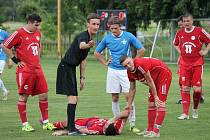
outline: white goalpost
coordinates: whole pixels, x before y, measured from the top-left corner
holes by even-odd
[[[157,38],[158,33],[160,26],[161,21],[159,21],[158,24],[157,28],[154,39],[151,50],[150,57],[151,58],[153,54],[154,49]]]

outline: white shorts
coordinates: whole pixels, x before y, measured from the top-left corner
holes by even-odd
[[[127,70],[117,70],[110,68],[108,68],[107,75],[106,92],[109,93],[127,93],[129,92],[130,84],[127,74]]]
[[[4,67],[6,63],[4,60],[0,60],[0,74],[2,74],[4,69]]]

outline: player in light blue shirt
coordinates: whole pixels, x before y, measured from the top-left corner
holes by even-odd
[[[100,62],[106,66],[108,66],[107,76],[106,87],[106,92],[112,94],[112,111],[114,116],[115,116],[119,115],[120,111],[119,98],[119,93],[124,93],[127,101],[128,97],[128,96],[130,85],[127,74],[127,70],[120,64],[120,57],[124,55],[131,56],[131,46],[134,46],[137,50],[137,56],[135,57],[139,57],[143,55],[145,49],[144,48],[139,40],[132,34],[128,32],[124,31],[123,31],[119,28],[121,27],[119,19],[116,17],[111,17],[108,21],[108,22],[110,26],[110,33],[106,35],[96,48],[95,52],[95,56]],[[129,119],[128,118],[130,125],[130,130],[135,133],[138,133],[139,131],[140,130],[135,127],[135,108],[133,103],[133,110],[130,114]],[[108,48],[110,59],[107,61],[103,58],[101,54],[104,49]]]
[[[7,56],[3,50],[4,49],[0,48],[0,90],[4,91],[3,92],[3,95],[2,100],[7,100],[7,97],[9,92],[4,85],[3,80],[2,82],[1,76],[3,72],[4,67],[7,61]],[[0,45],[9,35],[7,32],[1,29],[0,30]]]

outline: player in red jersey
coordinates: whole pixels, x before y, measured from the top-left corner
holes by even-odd
[[[20,117],[23,125],[22,130],[28,132],[36,130],[28,123],[26,113],[26,105],[29,95],[33,96],[38,95],[39,99],[39,106],[43,120],[43,129],[51,130],[55,128],[48,120],[48,97],[47,99],[48,86],[40,64],[40,52],[41,46],[40,42],[41,38],[41,34],[38,27],[39,27],[41,22],[41,18],[38,14],[32,13],[27,18],[27,25],[19,29],[13,33],[3,42],[1,46],[2,46],[6,54],[10,56],[14,63],[18,64],[16,72],[16,80],[18,87],[19,98],[18,99],[18,104],[17,104]],[[16,56],[11,52],[13,47],[15,48],[16,52]]]
[[[129,95],[128,104],[128,108],[131,108],[131,104],[134,98],[136,91],[136,80],[148,86],[149,86],[148,110],[148,126],[145,132],[141,133],[138,134],[140,135],[144,135],[144,137],[160,137],[160,128],[162,124],[165,117],[166,107],[166,102],[169,89],[171,83],[172,75],[171,70],[160,60],[153,58],[139,58],[133,59],[126,56],[122,56],[121,59],[121,64],[125,67],[127,68],[128,76],[130,83]]]
[[[190,89],[192,86],[193,90],[193,109],[192,118],[198,118],[198,108],[200,100],[202,93],[202,83],[203,65],[204,63],[203,56],[207,54],[209,50],[210,46],[210,35],[203,29],[202,28],[193,26],[193,19],[192,15],[188,14],[184,15],[183,14],[183,19],[184,27],[177,31],[174,41],[174,46],[180,55],[179,62],[178,61],[179,67],[179,83],[181,87],[180,93],[182,98],[182,103],[183,113],[177,119],[182,120],[189,119],[190,96]],[[203,51],[202,48],[203,44],[207,45],[205,49]]]
[[[76,127],[81,133],[91,135],[112,135],[112,136],[121,134],[123,128],[126,122],[129,115],[129,110],[123,110],[119,115],[109,120],[105,118],[94,117],[90,118],[80,118],[75,120],[75,125]],[[66,129],[67,125],[67,121],[57,121],[59,122],[55,122],[54,125],[57,129],[61,129],[59,130],[54,132],[52,135],[57,136],[68,135],[68,131]]]

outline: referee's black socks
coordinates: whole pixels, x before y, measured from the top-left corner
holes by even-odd
[[[68,116],[67,120],[68,118],[67,123],[68,123],[67,128],[69,132],[71,132],[75,131],[75,121],[74,123],[75,119],[75,115],[76,109],[77,104],[73,104],[69,103],[67,107],[67,118]]]

